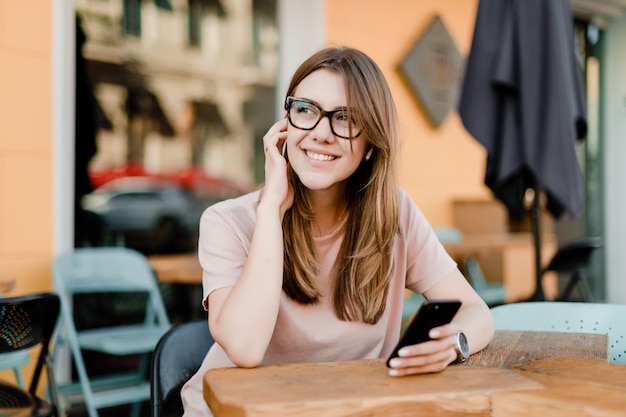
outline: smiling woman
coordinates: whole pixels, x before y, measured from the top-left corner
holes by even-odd
[[[326,362],[388,356],[399,339],[405,288],[431,299],[454,298],[463,303],[453,322],[431,329],[430,340],[404,347],[390,363],[392,376],[441,371],[458,358],[458,340],[468,340],[471,353],[481,350],[493,336],[493,325],[488,308],[465,279],[437,239],[433,229],[409,196],[398,186],[396,170],[398,143],[395,106],[387,83],[376,62],[360,51],[349,47],[327,48],[312,55],[296,70],[285,98],[285,118],[271,126],[262,140],[265,151],[265,182],[261,190],[212,205],[201,216],[198,253],[203,272],[203,306],[208,312],[208,324],[215,341],[201,367],[181,390],[186,417],[212,416],[202,396],[202,377],[208,369],[231,366],[255,367],[261,364],[304,362]]]

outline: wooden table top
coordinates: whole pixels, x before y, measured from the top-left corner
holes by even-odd
[[[513,331],[497,330],[491,342],[485,349],[471,356],[464,366],[497,367],[508,368],[521,366],[542,359],[568,356],[573,357],[608,360],[608,335],[602,334],[547,332],[521,331]]]
[[[189,284],[202,284],[202,269],[199,263],[197,253],[183,253],[185,254],[152,255],[148,257],[148,261],[155,274],[156,278],[161,282]]]
[[[466,364],[451,366],[441,373],[396,378],[388,376],[384,359],[263,366],[254,369],[228,368],[210,370],[204,375],[204,398],[216,417],[346,416],[520,416],[534,415],[571,416],[573,410],[588,410],[598,416],[626,415],[626,367],[607,363],[606,335],[560,333],[499,331],[490,346],[480,353],[472,356]],[[550,404],[559,404],[549,411]]]
[[[523,247],[527,246],[533,242],[533,234],[529,232],[519,232],[517,233],[505,233],[483,234],[468,234],[463,236],[462,240],[455,242],[442,242],[443,246],[450,252],[456,253],[457,252],[465,253],[468,251],[477,251],[485,249],[500,249],[508,247]],[[556,243],[556,237],[552,234],[547,233],[543,235],[543,241],[548,245]]]
[[[556,416],[560,417],[581,416],[609,417],[626,416],[626,365],[610,364],[605,360],[565,357],[541,360],[511,369],[518,374],[543,385],[543,389],[532,391],[516,391],[498,392],[491,396],[492,406],[492,416],[522,417],[531,416]]]

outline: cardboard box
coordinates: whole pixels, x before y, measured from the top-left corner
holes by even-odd
[[[530,209],[527,209],[524,214],[523,218],[519,220],[513,219],[509,219],[509,228],[510,232],[515,233],[525,232],[534,233],[533,227],[532,214]],[[542,235],[550,235],[554,234],[554,219],[546,210],[542,210],[540,216],[540,226]]]
[[[503,204],[494,200],[456,200],[452,202],[453,206],[453,217],[454,227],[458,229],[463,233],[468,235],[473,234],[499,234],[508,232],[508,214]]]

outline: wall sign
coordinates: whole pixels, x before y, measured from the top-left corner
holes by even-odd
[[[399,65],[399,70],[407,83],[413,95],[423,109],[431,123],[436,127],[440,125],[452,108],[456,107],[460,86],[461,67],[462,59],[458,50],[439,16],[435,16],[427,28],[413,45],[408,53]]]

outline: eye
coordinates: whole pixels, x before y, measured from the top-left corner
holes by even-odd
[[[353,116],[352,118],[349,117],[347,109],[342,109],[344,110],[339,110],[334,113],[333,118],[336,121],[346,125],[351,124],[355,125],[357,123],[356,122]]]
[[[296,101],[293,106],[294,106],[297,113],[302,114],[318,114],[318,111],[315,106],[309,103]]]

